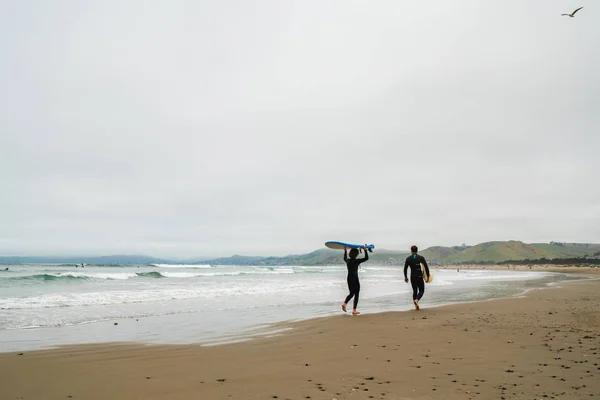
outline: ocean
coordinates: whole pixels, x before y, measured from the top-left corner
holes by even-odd
[[[195,343],[210,345],[247,340],[255,336],[276,335],[285,332],[277,323],[342,314],[340,305],[347,294],[345,265],[309,267],[268,267],[153,264],[141,266],[88,265],[83,268],[72,265],[37,264],[33,265],[2,265],[0,270],[0,351],[19,351],[57,347],[61,345],[107,342],[172,343]],[[574,278],[562,273],[502,270],[469,270],[443,269],[433,267],[434,281],[426,286],[425,296],[421,302],[423,308],[462,302],[482,301],[496,298],[518,296],[530,289],[543,287]],[[365,264],[359,270],[361,285],[359,311],[366,313],[407,310],[412,308],[411,286],[403,281],[402,267],[372,266]]]

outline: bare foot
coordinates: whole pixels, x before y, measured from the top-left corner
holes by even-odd
[[[414,300],[413,302],[415,306],[416,311],[417,310],[420,310],[420,308],[418,304],[418,300]]]
[[[358,315],[361,313],[359,311],[355,310],[353,310],[352,313],[352,315]]]
[[[343,303],[342,305],[342,309],[345,313],[347,311],[346,308],[346,303]]]

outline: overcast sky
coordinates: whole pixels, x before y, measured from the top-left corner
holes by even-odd
[[[137,253],[169,257],[215,256],[235,254],[278,255],[311,251],[332,240],[374,244],[380,248],[401,249],[499,240],[600,242],[600,7],[592,1],[573,18],[559,16],[583,4],[569,0],[352,1],[290,0],[188,1],[128,0],[6,0],[0,6],[0,255],[110,254]]]

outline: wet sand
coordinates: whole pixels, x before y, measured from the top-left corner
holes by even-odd
[[[563,283],[560,288],[534,290],[520,298],[455,305],[427,309],[427,298],[423,298],[421,311],[366,314],[355,317],[342,315],[292,324],[293,329],[280,336],[214,347],[168,345],[150,346],[124,344],[73,346],[50,350],[0,354],[0,399],[329,399],[563,399],[600,397],[600,280]],[[599,270],[576,270],[600,278]]]

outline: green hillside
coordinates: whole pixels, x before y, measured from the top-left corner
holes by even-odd
[[[600,245],[594,244],[578,244],[574,243],[564,244],[557,244],[535,243],[533,246],[548,252],[551,256],[545,258],[556,258],[579,257],[584,257],[586,256],[593,257],[595,253],[600,252]]]
[[[419,253],[424,256],[427,260],[435,260],[439,261],[460,252],[460,251],[455,248],[451,247],[434,246],[426,249]]]
[[[599,245],[591,244],[583,245],[567,244],[547,243],[528,244],[518,241],[497,241],[478,244],[463,251],[448,255],[439,259],[442,263],[449,264],[456,264],[474,262],[496,262],[540,259],[571,258],[584,257],[586,256],[593,257],[598,250]]]

